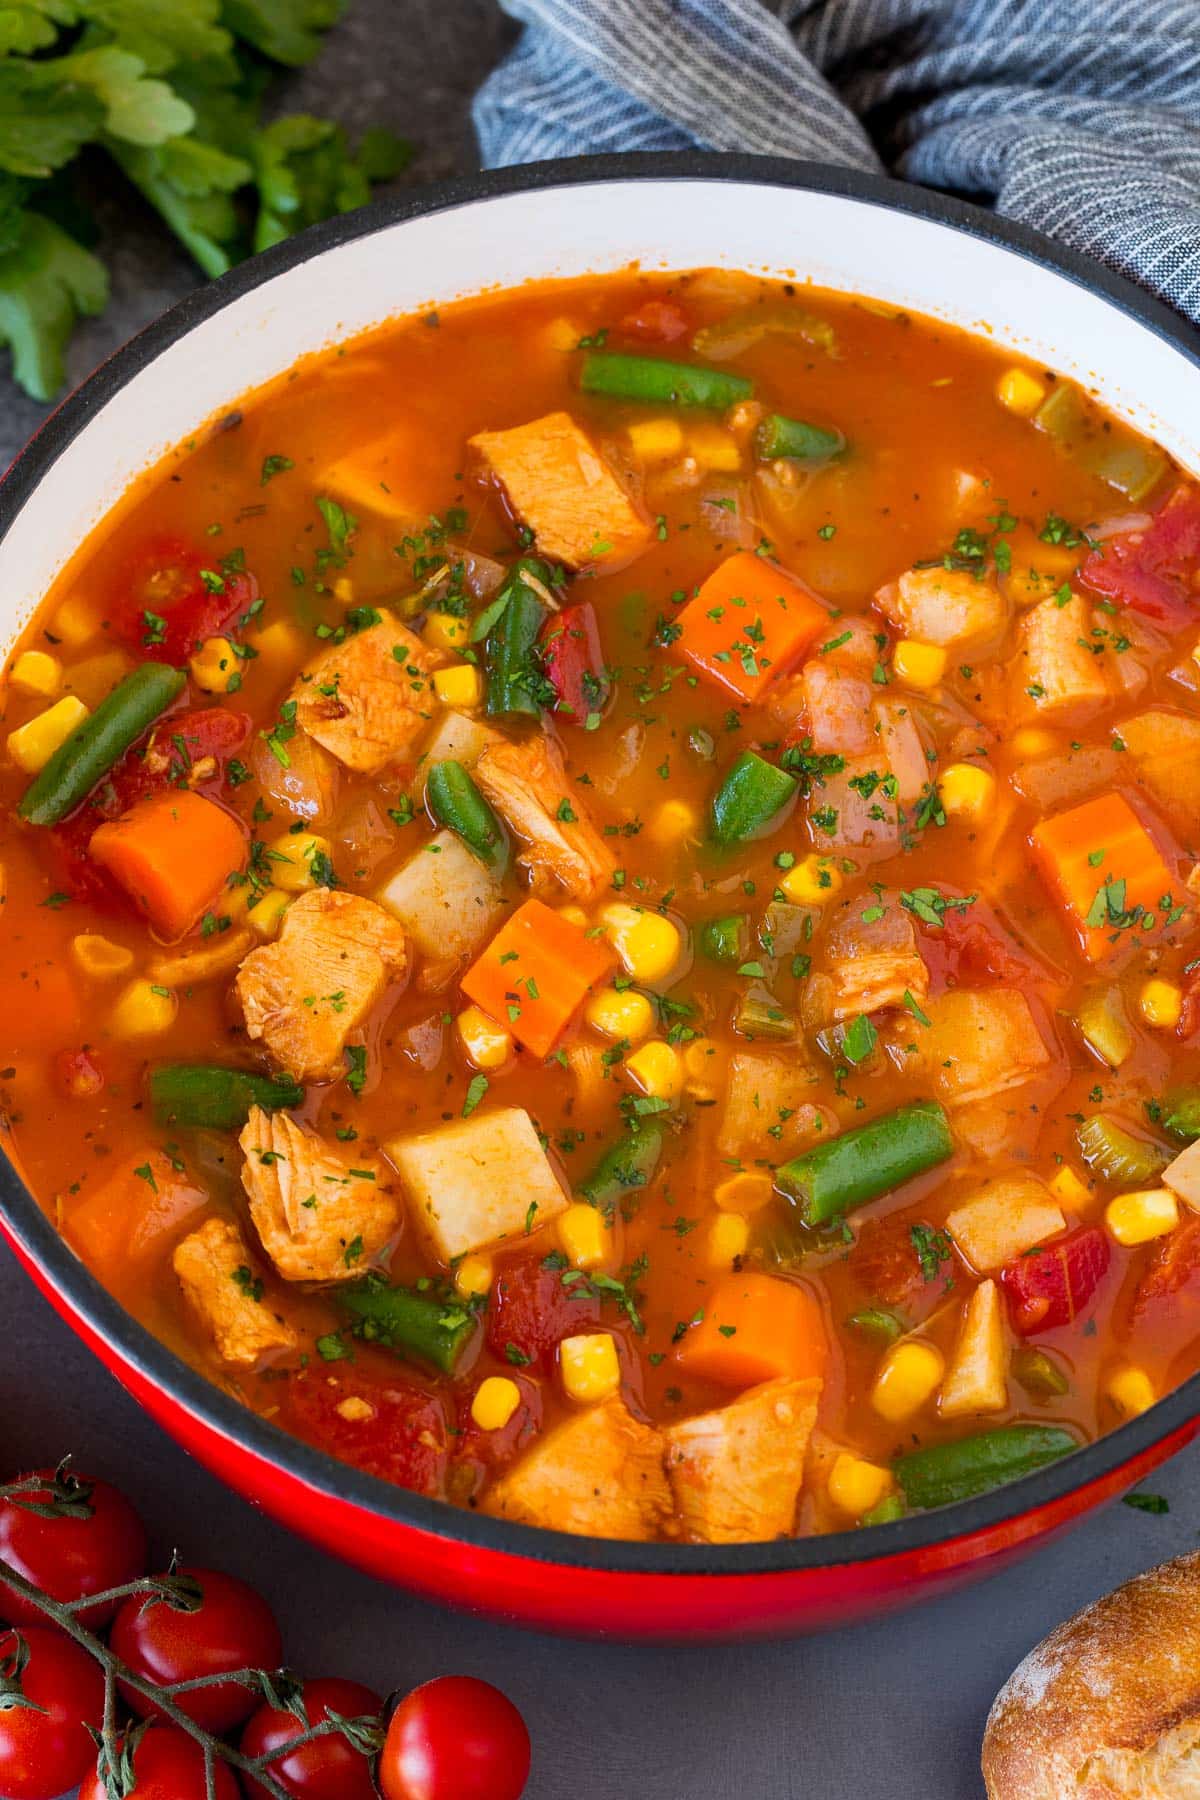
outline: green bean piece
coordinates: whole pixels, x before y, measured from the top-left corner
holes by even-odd
[[[452,1376],[477,1326],[476,1317],[453,1292],[423,1292],[370,1279],[339,1291],[337,1301],[352,1317],[354,1335],[364,1341],[384,1347],[402,1357],[427,1363]]]
[[[926,1510],[966,1499],[1022,1477],[1078,1448],[1077,1440],[1065,1429],[1050,1425],[1017,1424],[902,1455],[892,1467],[909,1506]]]
[[[1013,1377],[1026,1394],[1035,1401],[1044,1401],[1063,1396],[1071,1390],[1069,1380],[1056,1361],[1046,1352],[1034,1346],[1022,1346],[1014,1350],[1011,1361]]]
[[[186,680],[183,672],[161,663],[146,663],[131,672],[67,738],[28,787],[17,808],[22,817],[36,826],[56,825],[79,805],[97,784],[182,691]]]
[[[722,410],[751,397],[754,385],[749,379],[718,370],[656,358],[606,351],[589,351],[581,369],[581,386],[584,391],[634,401]]]
[[[821,428],[805,421],[793,419],[777,414],[771,414],[759,425],[755,438],[755,446],[758,457],[766,461],[785,459],[809,463],[825,462],[839,455],[846,448],[846,440],[840,431]]]
[[[486,674],[486,712],[491,716],[539,716],[542,708],[540,689],[545,685],[536,654],[538,639],[550,612],[544,600],[525,580],[528,575],[548,590],[553,578],[549,566],[538,558],[524,558],[514,564],[497,597],[476,622],[474,638],[484,624],[483,661]]]
[[[711,802],[711,834],[717,845],[727,847],[764,835],[782,821],[781,815],[797,795],[798,783],[794,777],[752,752],[744,752],[736,759]]]
[[[860,1522],[862,1526],[874,1526],[893,1522],[905,1516],[905,1504],[899,1494],[893,1493],[886,1496],[873,1508],[862,1516]]]
[[[778,1168],[775,1181],[807,1227],[822,1226],[854,1207],[877,1198],[951,1157],[954,1148],[945,1111],[933,1101],[917,1101],[828,1140]]]
[[[749,922],[747,914],[734,914],[706,921],[700,931],[700,947],[703,954],[711,961],[723,966],[737,966],[745,961],[749,951]]]
[[[213,1065],[166,1064],[152,1070],[149,1076],[149,1089],[155,1121],[160,1125],[234,1132],[244,1126],[253,1105],[269,1112],[296,1107],[304,1101],[304,1086],[285,1077],[272,1077],[241,1069]]]
[[[430,810],[438,823],[454,831],[478,859],[490,869],[502,872],[508,861],[508,842],[502,826],[470,775],[457,760],[446,759],[433,764],[427,777],[426,796]]]
[[[1177,1089],[1167,1095],[1164,1105],[1162,1124],[1170,1136],[1179,1142],[1190,1143],[1200,1137],[1200,1089],[1194,1088]]]
[[[1158,1144],[1134,1135],[1110,1116],[1095,1113],[1076,1128],[1076,1139],[1083,1160],[1091,1173],[1103,1183],[1136,1190],[1152,1183],[1170,1159],[1169,1153]]]
[[[646,1186],[653,1176],[661,1156],[664,1140],[664,1127],[650,1119],[640,1122],[606,1150],[593,1170],[579,1186],[579,1193],[588,1203],[610,1216],[626,1194]]]

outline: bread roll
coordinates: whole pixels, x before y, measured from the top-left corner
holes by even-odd
[[[1117,1800],[1200,1800],[1200,1555],[1197,1551],[1129,1580],[1055,1629],[1016,1669],[994,1701],[983,1740],[982,1767],[989,1800]]]

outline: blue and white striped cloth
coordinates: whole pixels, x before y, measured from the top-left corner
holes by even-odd
[[[1133,277],[1200,324],[1200,0],[500,0],[525,27],[514,50],[480,89],[474,108],[484,162],[490,166],[596,152],[701,148],[812,158],[900,176],[982,200]]]

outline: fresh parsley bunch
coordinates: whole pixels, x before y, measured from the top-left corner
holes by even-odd
[[[88,242],[90,221],[74,182],[80,156],[102,157],[139,191],[210,277],[318,220],[366,202],[372,182],[393,176],[409,158],[409,146],[384,131],[368,131],[353,153],[340,125],[302,113],[263,124],[263,97],[274,69],[309,63],[343,10],[344,0],[0,0],[0,345],[10,347],[15,380],[35,399],[49,400],[64,381],[64,350],[78,316],[102,312],[108,297],[107,271]]]

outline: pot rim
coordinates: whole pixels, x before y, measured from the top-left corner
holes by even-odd
[[[1200,1374],[1192,1376],[1146,1412],[1046,1468],[983,1495],[872,1528],[748,1545],[641,1544],[576,1536],[489,1517],[364,1474],[261,1418],[176,1356],[117,1302],[73,1253],[5,1154],[0,1160],[0,1220],[80,1322],[98,1336],[127,1366],[205,1428],[329,1501],[347,1503],[401,1528],[532,1562],[603,1573],[657,1577],[782,1576],[861,1565],[926,1551],[1003,1527],[1112,1475],[1191,1422],[1200,1410]],[[815,162],[723,152],[599,154],[491,170],[409,191],[314,226],[199,288],[129,340],[64,401],[17,456],[0,483],[0,540],[73,440],[116,393],[186,334],[273,278],[314,258],[422,216],[524,192],[616,182],[715,181],[806,190],[898,212],[986,241],[1101,297],[1200,367],[1200,337],[1187,321],[1125,278],[1024,226],[947,195],[888,178]]]

